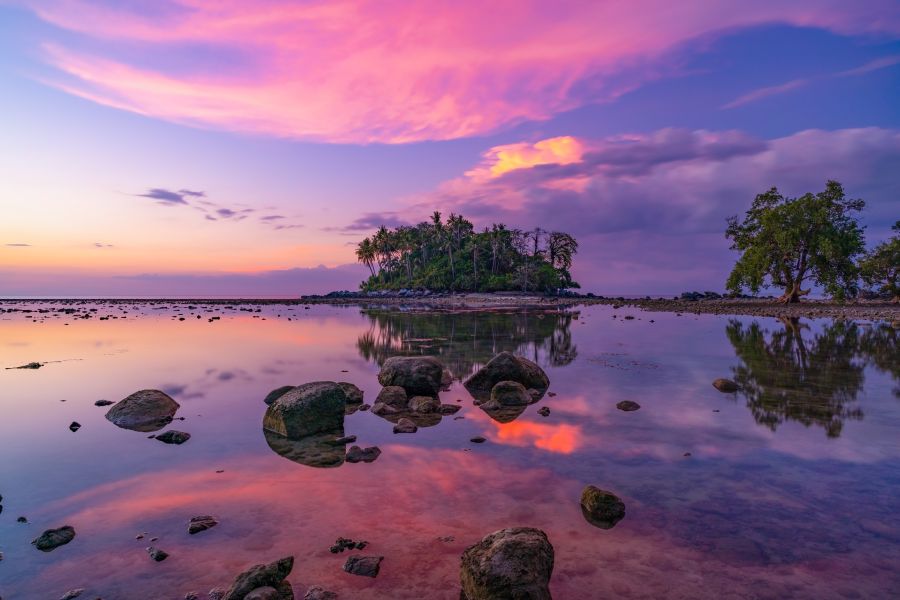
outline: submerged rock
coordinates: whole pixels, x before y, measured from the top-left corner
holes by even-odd
[[[163,550],[152,546],[146,548],[147,551],[151,559],[157,562],[161,562],[168,558],[169,554]]]
[[[351,463],[365,462],[370,463],[376,460],[381,455],[381,450],[376,446],[370,447],[363,449],[358,446],[354,445],[348,451],[346,455],[346,462]]]
[[[190,519],[188,531],[191,535],[207,530],[217,525],[218,521],[212,516],[208,515],[194,516]]]
[[[189,440],[192,436],[188,433],[175,430],[170,430],[156,436],[155,439],[168,444],[174,444],[179,445]]]
[[[532,403],[533,399],[528,390],[520,383],[513,381],[500,381],[491,389],[490,398],[490,402],[496,403],[500,406],[524,406]]]
[[[266,441],[270,448],[276,453],[293,462],[315,468],[330,468],[342,466],[345,459],[345,449],[343,445],[334,442],[343,436],[344,432],[341,428],[334,431],[321,433],[295,439],[285,437],[267,430],[263,430]]]
[[[290,438],[295,439],[323,432],[330,431],[343,427],[344,409],[347,400],[345,392],[336,382],[310,382],[296,387],[279,397],[267,409],[262,423],[265,430]]]
[[[401,433],[415,433],[417,429],[416,423],[407,418],[401,418],[394,427],[393,430],[394,434]]]
[[[492,533],[463,552],[460,576],[462,591],[461,597],[470,600],[550,600],[549,583],[554,564],[554,551],[544,531],[533,528],[509,528]]]
[[[58,547],[67,544],[73,540],[76,534],[74,528],[68,525],[55,529],[47,529],[37,538],[31,542],[37,549],[45,552],[49,552]]]
[[[549,386],[549,379],[544,371],[535,363],[522,357],[516,356],[509,352],[502,352],[492,359],[481,369],[466,380],[464,385],[474,398],[484,401],[488,400],[495,385],[504,381],[510,381],[518,383],[526,389],[535,389],[541,396]]]
[[[159,430],[172,421],[180,405],[162,391],[146,389],[138,391],[113,405],[105,415],[106,419],[118,426],[126,429],[144,432],[150,432]]]
[[[715,388],[721,392],[726,393],[733,393],[738,391],[738,385],[734,381],[727,379],[723,378],[719,378],[714,380],[712,384]]]
[[[292,570],[294,562],[294,556],[289,556],[268,564],[258,564],[251,567],[237,576],[232,584],[225,594],[222,600],[245,600],[250,593],[259,588],[270,587],[280,590],[281,585]],[[289,598],[293,598],[292,592]]]
[[[625,505],[620,498],[611,492],[596,487],[589,484],[582,492],[580,503],[584,517],[591,524],[603,529],[610,529],[618,523],[625,515]]]
[[[436,396],[441,388],[444,368],[440,361],[432,357],[400,357],[396,356],[386,359],[378,376],[378,381],[384,386],[399,386],[405,389],[408,395],[421,395]]]
[[[349,556],[343,567],[343,571],[356,575],[375,578],[378,574],[380,569],[380,563],[384,558],[381,556]]]
[[[313,586],[309,588],[304,596],[304,600],[337,600],[338,596],[336,593],[326,590],[320,586]]]
[[[633,411],[640,409],[640,405],[636,402],[628,400],[624,400],[617,403],[616,407],[620,410],[628,412]]]
[[[443,415],[450,415],[454,414],[460,410],[461,406],[454,404],[441,404],[439,412]]]

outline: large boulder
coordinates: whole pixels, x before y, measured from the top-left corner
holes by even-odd
[[[534,400],[523,385],[514,381],[500,381],[491,389],[490,402],[498,404],[500,406],[525,406],[531,404]]]
[[[611,492],[596,487],[588,484],[584,489],[581,496],[581,506],[583,515],[587,521],[593,525],[603,529],[610,529],[625,516],[625,504],[620,498]]]
[[[460,576],[463,596],[469,600],[550,600],[549,584],[554,562],[554,551],[544,531],[533,528],[509,528],[492,533],[463,552]]]
[[[342,429],[347,399],[344,389],[336,382],[313,382],[298,386],[277,398],[267,409],[263,421],[263,429],[293,439],[303,438],[315,434]]]
[[[231,586],[226,592],[223,600],[244,600],[250,593],[259,588],[270,587],[282,591],[282,584],[293,568],[294,556],[289,556],[268,564],[258,564],[251,567],[237,576]],[[293,593],[285,598],[293,598]]]
[[[436,396],[441,388],[444,368],[440,361],[432,357],[391,357],[385,361],[378,376],[379,383],[383,386],[401,386],[409,396],[421,395]]]
[[[538,398],[549,388],[549,379],[543,369],[535,363],[522,357],[516,356],[509,352],[502,352],[496,356],[481,369],[466,380],[463,384],[476,399],[488,400],[492,390],[497,383],[504,381],[510,381],[519,383],[526,389],[535,389],[538,393]]]
[[[105,416],[107,420],[122,428],[145,432],[157,431],[172,421],[180,405],[163,391],[146,389],[134,393],[113,405],[108,411]]]
[[[58,547],[67,544],[73,540],[75,536],[75,531],[73,526],[65,525],[59,528],[46,530],[38,537],[31,542],[39,550],[45,552],[49,552]]]

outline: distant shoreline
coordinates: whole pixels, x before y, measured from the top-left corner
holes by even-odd
[[[672,312],[686,314],[705,314],[759,316],[782,318],[820,318],[881,320],[900,324],[900,306],[886,301],[860,300],[841,304],[826,300],[806,300],[797,304],[778,304],[772,299],[750,299],[680,300],[662,298],[554,297],[519,294],[462,293],[413,298],[393,297],[368,298],[364,297],[339,298],[319,297],[286,299],[260,298],[154,298],[139,299],[103,298],[86,299],[40,298],[0,299],[0,311],[7,310],[13,305],[49,303],[74,305],[100,303],[125,304],[175,304],[232,305],[243,304],[266,305],[328,305],[430,311],[488,311],[555,310],[587,305],[606,305],[649,312]]]

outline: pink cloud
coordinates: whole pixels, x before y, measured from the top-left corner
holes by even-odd
[[[732,29],[776,22],[819,27],[846,33],[900,32],[900,15],[887,0],[858,3],[831,1],[725,3],[708,0],[690,0],[673,5],[661,0],[544,3],[522,2],[477,3],[325,2],[170,0],[140,10],[85,0],[46,0],[31,7],[42,20],[80,35],[64,44],[45,45],[45,58],[57,71],[46,82],[98,103],[183,124],[275,136],[342,142],[406,142],[480,135],[521,121],[546,119],[564,110],[612,98],[646,81],[673,71],[679,49],[686,43]],[[207,65],[198,49],[211,49],[230,59]]]

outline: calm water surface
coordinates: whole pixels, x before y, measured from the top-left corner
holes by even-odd
[[[321,585],[347,598],[402,598],[457,599],[459,556],[466,547],[498,528],[529,525],[546,530],[557,554],[551,589],[555,598],[888,598],[900,595],[900,332],[882,324],[643,313],[597,306],[570,312],[428,314],[325,306],[223,306],[95,303],[78,306],[78,313],[0,312],[0,367],[48,361],[40,370],[0,370],[0,553],[0,596],[5,600],[59,598],[67,589],[83,587],[87,599],[172,599],[226,585],[245,567],[291,554],[297,558],[291,579],[299,598],[309,585]],[[363,389],[370,404],[378,393],[378,364],[397,353],[438,355],[458,379],[441,401],[462,403],[462,410],[410,435],[394,435],[391,422],[365,411],[346,416],[345,432],[384,451],[375,463],[341,464],[321,469],[321,454],[278,455],[261,431],[265,394],[276,387],[316,380],[348,380]],[[489,414],[479,409],[459,381],[503,349],[534,359],[548,371],[553,393],[520,413]],[[165,390],[182,405],[173,427],[193,434],[185,445],[170,446],[107,422],[96,399],[118,400],[145,387]],[[587,483],[616,492],[628,506],[626,518],[608,531],[584,520],[577,500]],[[386,556],[377,580],[350,575],[340,569],[347,555],[327,551],[338,536],[369,540],[367,553]],[[76,540],[47,554],[29,544],[45,528],[74,525]],[[190,516],[215,514],[221,525],[193,537],[186,533]],[[733,377],[742,387],[738,394],[721,394],[709,384],[717,377]],[[160,564],[148,559],[143,531],[171,556]],[[57,309],[72,305],[4,303],[0,308]],[[642,404],[638,412],[619,412],[615,403],[628,399]],[[488,438],[481,446],[468,442],[476,434]],[[544,405],[553,411],[546,419],[536,412]],[[83,424],[75,434],[67,429],[72,420]],[[94,307],[93,319],[75,318]]]

